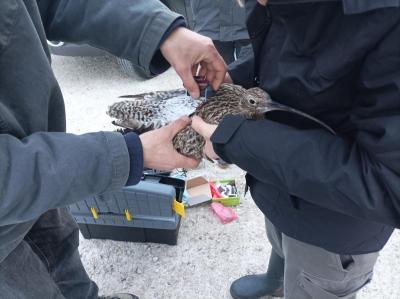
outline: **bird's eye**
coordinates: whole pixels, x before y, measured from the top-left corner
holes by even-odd
[[[250,98],[249,102],[252,106],[253,105],[257,102],[255,100],[251,99]]]

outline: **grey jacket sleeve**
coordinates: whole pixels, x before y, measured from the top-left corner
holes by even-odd
[[[143,69],[147,74],[152,75],[150,67],[153,60],[163,64],[163,70],[158,67],[156,69],[164,72],[169,66],[163,58],[159,50],[160,43],[164,34],[175,21],[183,17],[171,11],[158,0],[121,0],[117,1],[103,0],[37,0],[48,40],[52,40],[79,43],[85,43],[105,50],[119,57],[125,58]]]
[[[65,206],[84,199],[89,196],[94,195],[121,188],[127,181],[129,169],[129,155],[122,134],[107,132],[85,134],[80,136],[63,133],[36,133],[20,140],[8,134],[0,134],[0,178],[0,226],[24,222],[35,219],[49,209]]]

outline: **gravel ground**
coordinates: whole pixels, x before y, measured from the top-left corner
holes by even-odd
[[[90,276],[98,285],[102,294],[120,291],[136,293],[141,299],[160,298],[175,298],[179,299],[200,298],[230,298],[229,287],[233,280],[245,274],[261,272],[265,270],[270,247],[265,235],[263,217],[249,195],[243,196],[244,173],[234,166],[227,170],[222,170],[207,162],[201,165],[199,169],[189,172],[190,176],[201,174],[211,177],[236,177],[242,197],[242,204],[235,208],[239,219],[231,224],[221,225],[207,206],[196,207],[187,210],[187,216],[182,222],[177,246],[81,239],[80,250],[83,262]],[[53,57],[53,67],[64,94],[66,104],[68,132],[79,134],[102,130],[112,130],[109,117],[105,113],[107,106],[113,103],[119,95],[170,89],[180,87],[181,83],[172,70],[160,76],[147,81],[122,75],[114,59],[106,57],[92,58]],[[376,267],[374,280],[360,294],[358,298],[367,299],[400,299],[399,273],[400,269],[400,235],[396,231],[381,254]]]

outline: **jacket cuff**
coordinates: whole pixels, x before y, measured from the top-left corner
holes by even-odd
[[[108,150],[111,154],[112,172],[111,182],[110,189],[115,190],[121,189],[125,184],[128,178],[129,170],[129,156],[127,148],[123,138],[120,133],[110,132],[103,132],[107,141]]]
[[[168,28],[165,32],[178,20],[180,19],[184,20],[182,16],[171,11],[159,15],[155,18],[153,20],[146,33],[144,37],[140,48],[139,59],[139,64],[144,67],[145,67],[144,71],[149,75],[155,75],[163,72],[167,70],[170,66],[162,56],[159,48],[164,37],[164,34],[160,34],[160,28]],[[156,69],[157,73],[152,73],[152,70]],[[160,65],[155,66],[154,63],[155,63]],[[162,59],[161,58],[157,55],[161,55]],[[163,62],[163,58],[164,60],[164,65]]]
[[[134,185],[140,182],[143,172],[143,151],[141,141],[138,135],[131,132],[123,135],[128,149],[130,161],[129,163],[130,167],[129,175],[126,182],[126,186],[130,185]]]
[[[213,134],[210,139],[213,145],[213,148],[216,154],[226,162],[231,163],[233,162],[225,155],[224,146],[234,135],[246,119],[246,118],[236,115],[226,115],[222,120]]]

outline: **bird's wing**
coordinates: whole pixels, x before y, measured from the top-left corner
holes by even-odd
[[[121,120],[129,120],[133,119],[139,121],[146,122],[152,119],[156,106],[151,102],[141,99],[133,99],[129,101],[125,101],[117,102],[108,107],[107,113],[110,117]]]
[[[159,128],[165,125],[162,121],[158,119],[157,115],[157,111],[159,111],[159,107],[155,103],[151,101],[141,100],[135,99],[137,100],[117,102],[111,105],[108,109],[107,114],[115,119],[112,123],[115,125],[136,133],[139,134],[155,129]]]
[[[158,101],[162,101],[175,97],[182,96],[186,94],[186,90],[182,88],[178,89],[177,89],[165,91],[160,91],[145,93],[133,95],[125,95],[118,97],[121,98],[128,98],[132,100],[142,100],[151,101],[155,100]]]
[[[189,104],[185,111],[185,105],[188,104],[185,96],[187,92],[183,89],[176,89],[174,90],[153,92],[134,95],[126,95],[119,98],[130,99],[128,100],[117,102],[108,107],[107,114],[114,119],[113,124],[123,128],[130,131],[133,131],[139,134],[162,127],[170,121],[175,119],[181,115],[187,110],[191,112],[194,110]]]

